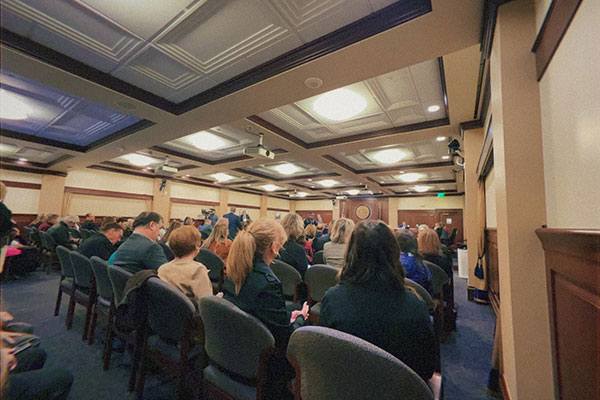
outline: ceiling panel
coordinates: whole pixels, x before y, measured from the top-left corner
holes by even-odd
[[[0,70],[1,98],[0,106],[2,111],[1,127],[8,130],[41,138],[79,146],[87,146],[93,143],[140,121],[137,117],[120,113],[112,109],[42,84],[5,70]]]
[[[283,0],[208,0],[200,1],[182,0],[141,2],[133,0],[110,1],[92,0],[7,0],[2,2],[2,26],[11,31],[173,102],[178,103],[323,36],[369,15],[393,2],[383,0],[329,0],[317,1]]]
[[[285,180],[286,179],[293,179],[298,177],[320,175],[329,173],[306,162],[292,159],[292,160],[270,162],[248,167],[244,169],[246,172],[268,177],[276,180],[279,179]]]
[[[407,178],[413,179],[417,178],[416,182],[421,181],[451,180],[456,179],[453,170],[443,170],[445,171],[425,172],[408,172],[412,175]],[[407,173],[399,169],[396,174],[386,174],[374,175],[370,176],[371,179],[382,184],[388,185],[393,184],[402,185],[406,183],[400,177]]]
[[[306,143],[310,143],[352,135],[447,118],[439,60],[434,59],[344,87],[345,93],[360,95],[365,106],[353,116],[339,120],[324,117],[318,110],[318,103],[324,97],[340,89],[270,110],[258,115],[263,119],[291,134]],[[437,111],[428,111],[429,106],[439,106]],[[331,103],[331,107],[341,106]]]
[[[60,158],[65,156],[65,154],[58,151],[54,148],[46,146],[34,144],[33,143],[25,145],[20,142],[13,139],[3,137],[0,146],[0,156],[3,160],[7,159],[22,162],[20,163],[30,162],[42,164],[48,164]]]

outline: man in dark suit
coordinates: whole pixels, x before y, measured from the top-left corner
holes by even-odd
[[[102,226],[99,231],[83,241],[79,249],[79,252],[89,258],[96,256],[106,261],[109,259],[112,253],[116,251],[115,243],[117,243],[121,238],[123,234],[123,228],[117,223],[109,223]]]
[[[317,238],[317,236],[313,241],[313,252],[315,253],[324,249],[324,244],[330,241],[331,241],[330,234],[330,230],[333,224],[334,220],[331,220],[327,226],[328,228],[328,233],[324,234],[323,234]]]
[[[46,231],[52,236],[55,241],[57,245],[60,245],[70,249],[73,248],[73,244],[77,243],[78,239],[72,237],[70,229],[74,227],[79,221],[79,217],[75,216],[68,216],[61,219],[60,223],[56,224]]]
[[[236,207],[231,207],[231,211],[223,216],[223,217],[228,219],[229,223],[228,230],[229,228],[229,233],[228,237],[230,240],[234,240],[238,232],[238,231],[242,229],[242,225],[241,218],[235,214]]]
[[[93,231],[98,231],[98,227],[94,222],[95,217],[92,213],[88,213],[85,215],[85,219],[80,228],[85,229]]]
[[[149,269],[157,271],[159,267],[168,262],[161,246],[156,241],[163,226],[163,219],[158,213],[152,212],[142,212],[133,222],[133,232],[129,238],[122,244],[114,254],[113,260],[113,264],[121,267],[134,274],[139,271]]]

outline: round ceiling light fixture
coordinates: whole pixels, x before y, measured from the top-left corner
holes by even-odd
[[[398,179],[403,181],[404,182],[415,182],[419,180],[419,179],[423,177],[423,175],[418,173],[407,173],[400,175],[397,177]]]
[[[143,155],[135,153],[131,153],[123,156],[122,157],[130,163],[137,166],[145,167],[155,162],[156,160],[150,157]]]
[[[27,119],[28,116],[32,111],[31,107],[23,102],[18,96],[4,89],[0,89],[0,119],[17,120],[22,120]]]
[[[440,106],[438,105],[433,105],[429,106],[427,110],[432,113],[437,111],[440,110]]]
[[[413,189],[418,192],[425,192],[427,191],[432,187],[428,186],[422,186],[416,185],[418,186],[414,186]]]
[[[341,88],[323,94],[317,97],[313,104],[313,110],[321,116],[334,121],[342,121],[347,120],[361,113],[367,107],[367,100],[359,94],[351,90],[345,88]]]
[[[389,164],[396,163],[407,157],[407,155],[405,151],[398,149],[388,149],[377,152],[371,157],[380,163]]]
[[[273,167],[273,169],[277,171],[279,173],[285,175],[291,175],[297,172],[299,169],[296,165],[289,163],[283,163],[285,164],[280,164]]]
[[[190,135],[187,139],[192,145],[201,150],[208,151],[212,151],[217,150],[222,148],[227,144],[224,140],[217,136],[207,131],[201,131],[194,134]]]
[[[304,83],[308,88],[312,89],[316,89],[320,88],[323,84],[323,82],[320,78],[314,77],[308,77],[304,82]]]

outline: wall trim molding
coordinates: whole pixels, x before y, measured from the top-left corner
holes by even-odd
[[[532,52],[535,53],[536,63],[537,80],[540,81],[567,31],[582,1],[583,0],[553,0],[547,12],[542,25],[533,45]]]
[[[290,210],[288,209],[277,208],[267,207],[267,211],[271,211],[286,212],[290,212]]]
[[[260,210],[261,207],[259,206],[250,205],[240,204],[228,203],[226,208],[233,207],[244,209],[256,209]]]
[[[120,198],[124,198],[142,200],[153,200],[153,195],[138,194],[122,192],[103,190],[92,189],[73,187],[65,186],[64,191],[66,193],[79,194],[84,195],[105,197]]]
[[[191,199],[181,198],[177,198],[171,197],[170,199],[171,203],[179,204],[200,205],[218,206],[221,203],[217,202],[211,201],[206,201]]]
[[[68,173],[59,171],[45,170],[32,168],[16,165],[7,164],[3,162],[0,162],[0,169],[12,170],[12,171],[32,173],[37,174],[46,175],[50,175],[66,177]]]
[[[2,181],[7,187],[11,187],[28,189],[41,190],[41,184],[24,182],[18,182],[14,181],[2,180]]]

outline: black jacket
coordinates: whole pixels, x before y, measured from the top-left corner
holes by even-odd
[[[116,248],[104,234],[100,233],[96,233],[84,240],[78,250],[82,254],[89,258],[96,256],[106,261],[108,260]]]
[[[81,226],[82,229],[92,230],[94,231],[98,231],[98,226],[94,223],[91,221],[87,220],[83,222],[83,223]]]
[[[305,251],[303,247],[293,239],[289,239],[280,250],[280,260],[294,267],[301,275],[303,279],[305,274],[308,267],[308,259]]]
[[[224,298],[230,301],[244,311],[254,316],[263,322],[269,328],[275,339],[277,347],[282,350],[286,350],[289,338],[293,331],[304,324],[304,316],[298,316],[294,323],[290,323],[291,316],[286,307],[281,283],[266,263],[262,260],[256,260],[252,269],[249,273],[239,293],[235,295],[235,285],[229,277],[225,280],[223,286]]]
[[[71,239],[70,229],[65,223],[61,221],[60,223],[54,225],[47,231],[54,239],[57,245],[60,245],[71,249],[71,244],[74,243]]]

